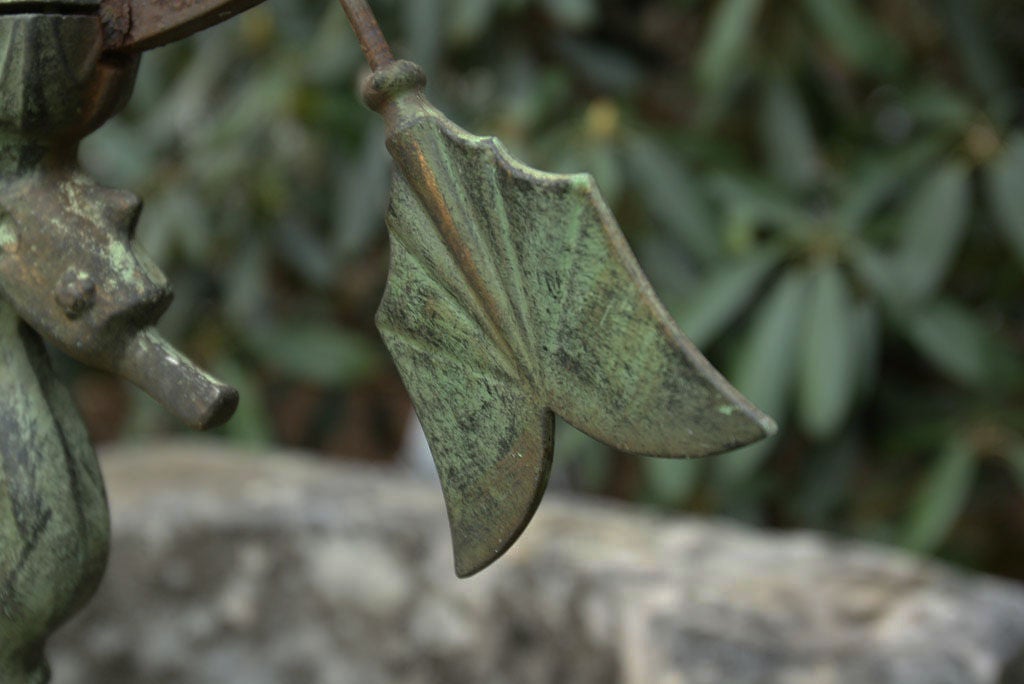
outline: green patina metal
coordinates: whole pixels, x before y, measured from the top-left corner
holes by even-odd
[[[393,267],[377,319],[428,435],[446,494],[460,576],[477,572],[502,554],[525,528],[543,493],[551,462],[553,416],[557,414],[597,438],[625,451],[669,457],[705,456],[770,435],[774,424],[734,390],[681,334],[654,295],[590,176],[547,175],[516,162],[496,140],[466,134],[428,104],[423,93],[424,75],[414,64],[394,60],[364,0],[342,0],[374,71],[363,95],[388,123],[388,146],[396,162],[389,221]],[[255,0],[0,0],[0,509],[0,683],[39,684],[48,679],[43,651],[46,637],[92,595],[106,561],[109,527],[102,480],[84,428],[49,365],[42,339],[85,363],[118,373],[141,386],[189,425],[201,428],[222,423],[233,411],[238,395],[184,359],[153,330],[171,300],[165,277],[133,244],[141,202],[128,192],[99,187],[76,166],[77,142],[124,106],[134,81],[139,51],[182,37],[259,3]]]
[[[392,247],[391,273],[376,320],[423,424],[443,485],[454,542],[457,574],[465,577],[486,567],[509,548],[527,525],[544,491],[552,459],[554,414],[620,451],[664,457],[699,457],[742,446],[774,433],[775,424],[734,390],[678,329],[656,297],[590,175],[557,175],[536,171],[513,159],[498,141],[465,133],[429,104],[424,95],[425,76],[416,64],[394,60],[364,0],[341,0],[374,70],[363,89],[366,103],[384,117],[388,130],[387,146],[396,163],[388,221]]]
[[[0,616],[0,681],[14,684],[47,682],[48,675],[41,649],[50,633],[90,598],[103,574],[107,555],[109,531],[107,508],[101,474],[84,427],[69,396],[53,374],[39,335],[26,326],[11,306],[0,301],[0,471]]]
[[[44,339],[84,363],[117,373],[141,386],[191,427],[206,428],[225,422],[237,405],[237,392],[207,376],[165,342],[153,328],[172,298],[164,275],[134,245],[134,231],[142,203],[130,193],[99,186],[76,166],[78,141],[119,110],[129,97],[139,59],[120,42],[111,44],[110,12],[97,1],[19,2],[0,0],[0,365],[0,683],[39,684],[49,679],[43,651],[46,638],[92,596],[104,569],[109,541],[108,512],[101,475],[85,430],[70,399],[53,374],[43,344]],[[140,23],[139,31],[153,40],[181,34],[173,25]],[[190,26],[201,26],[194,14],[187,15]]]

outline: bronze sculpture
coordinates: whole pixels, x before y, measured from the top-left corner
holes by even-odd
[[[463,132],[425,101],[421,69],[393,58],[364,0],[342,0],[374,71],[363,91],[367,104],[385,117],[396,167],[388,225],[392,240],[391,275],[377,321],[426,429],[445,490],[460,576],[474,573],[492,562],[514,543],[540,501],[550,465],[554,413],[623,451],[671,457],[701,456],[734,448],[771,434],[775,425],[735,391],[682,335],[654,295],[589,175],[559,176],[534,171],[512,159],[498,142]],[[133,380],[193,428],[208,428],[229,419],[238,395],[188,362],[152,330],[171,300],[165,277],[132,243],[141,204],[131,193],[99,187],[76,166],[77,142],[124,106],[134,81],[138,52],[187,35],[257,4],[261,0],[61,0],[55,3],[0,0],[0,128],[0,386],[4,391],[0,413],[0,682],[37,684],[48,680],[43,651],[45,638],[92,595],[105,564],[109,533],[102,479],[80,418],[49,367],[41,337],[79,360]]]
[[[0,3],[0,130],[0,445],[0,681],[9,684],[38,684],[49,680],[43,650],[46,637],[91,597],[104,570],[109,542],[108,512],[100,470],[84,427],[70,397],[52,372],[43,339],[82,362],[116,373],[138,384],[186,423],[200,429],[227,421],[237,404],[237,392],[207,376],[164,341],[153,327],[171,301],[165,276],[132,243],[142,203],[129,192],[101,187],[77,167],[77,142],[121,108],[132,90],[138,58],[129,53],[111,53],[107,47],[99,0],[61,2],[58,12],[43,13],[38,4]]]
[[[541,500],[551,465],[554,414],[599,440],[626,452],[666,457],[699,457],[743,446],[774,433],[775,424],[734,390],[679,330],[656,297],[590,175],[550,175],[517,162],[496,139],[468,135],[428,103],[424,95],[425,75],[416,64],[395,60],[365,0],[341,0],[374,72],[364,84],[364,101],[384,117],[388,132],[387,146],[396,164],[387,221],[391,240],[391,269],[376,322],[423,424],[443,486],[455,549],[456,573],[465,577],[491,564],[517,540]]]

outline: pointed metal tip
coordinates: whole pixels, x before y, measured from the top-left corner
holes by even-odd
[[[455,573],[458,579],[468,579],[484,570],[492,564],[497,558],[497,556],[482,563],[473,563],[461,561],[457,555],[455,565]]]
[[[494,547],[493,552],[486,552],[483,547],[478,545],[474,547],[468,545],[464,547],[456,543],[454,550],[455,574],[460,579],[467,579],[481,572],[491,566],[507,552],[515,543],[520,535],[516,534],[504,544]]]
[[[779,431],[779,426],[775,420],[739,394],[733,403],[718,408],[718,412],[726,417],[730,417],[738,421],[725,431],[732,434],[735,439],[733,444],[718,452],[720,453],[744,447],[774,437]]]
[[[778,434],[779,430],[779,426],[775,419],[763,411],[747,399],[741,395],[742,403],[739,407],[743,409],[747,419],[756,424],[763,434],[751,441],[757,441],[770,438]]]
[[[541,484],[528,502],[526,511],[522,510],[501,520],[493,519],[488,521],[497,527],[487,530],[476,529],[476,534],[468,534],[468,530],[452,527],[455,573],[461,579],[468,578],[486,569],[507,553],[519,539],[530,521],[540,501],[544,488]],[[514,490],[516,485],[509,483],[509,488]],[[473,513],[480,514],[480,510]]]
[[[779,431],[779,427],[776,421],[766,414],[761,414],[758,420],[759,425],[765,433],[765,438],[769,438],[776,435]]]

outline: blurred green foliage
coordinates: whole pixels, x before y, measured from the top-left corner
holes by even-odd
[[[561,426],[556,476],[585,488],[672,507],[723,513],[764,524],[817,527],[886,541],[1024,578],[1024,82],[1024,4],[1010,0],[377,0],[374,5],[399,54],[425,65],[434,102],[473,132],[495,134],[528,163],[544,169],[593,172],[665,302],[688,334],[744,393],[782,423],[780,437],[726,457],[696,463],[624,458]],[[246,400],[227,434],[249,442],[277,440],[367,456],[395,450],[409,406],[371,326],[386,274],[387,248],[382,221],[389,171],[380,125],[355,96],[362,63],[337,5],[319,0],[272,0],[224,27],[146,56],[131,109],[86,142],[85,163],[109,183],[133,189],[147,198],[140,239],[176,283],[179,298],[166,323],[170,335],[244,391]],[[162,428],[160,413],[136,397],[125,432]]]

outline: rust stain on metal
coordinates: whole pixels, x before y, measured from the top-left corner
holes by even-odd
[[[350,22],[354,28],[358,40],[370,67],[375,71],[387,66],[395,61],[392,51],[381,30],[375,16],[365,0],[341,0],[342,6]]]
[[[99,14],[104,30],[104,43],[109,48],[123,45],[127,38],[131,28],[132,22],[131,4],[129,0],[103,0],[100,6]]]

